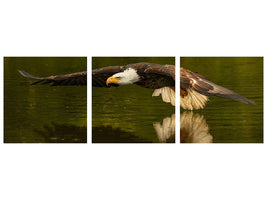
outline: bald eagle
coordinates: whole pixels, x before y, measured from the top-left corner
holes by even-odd
[[[164,65],[142,62],[140,63],[130,64],[123,66],[110,66],[93,70],[92,73],[92,85],[95,87],[105,87],[125,85],[131,84],[135,84],[145,88],[155,89],[152,96],[158,96],[161,94],[163,102],[171,103],[175,107],[175,65]]]
[[[175,65],[162,65],[142,62],[142,63],[129,64],[124,66],[110,66],[97,69],[92,71],[92,85],[95,87],[106,87],[115,86],[117,87],[121,85],[135,84],[145,88],[155,89],[152,96],[159,96],[161,93],[163,101],[175,105]],[[47,84],[51,83],[53,86],[62,85],[87,85],[87,71],[62,75],[58,75],[46,77],[35,77],[24,71],[19,70],[19,72],[22,76],[36,80],[31,84]]]
[[[200,109],[204,107],[208,100],[208,96],[216,96],[228,98],[241,102],[248,104],[249,103],[256,105],[255,102],[252,101],[240,95],[235,92],[228,89],[215,84],[207,79],[207,78],[197,73],[191,72],[192,71],[186,69],[180,68],[180,106],[187,110]]]

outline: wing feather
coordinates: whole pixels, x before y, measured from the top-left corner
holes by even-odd
[[[252,101],[244,97],[233,91],[223,87],[215,84],[207,80],[202,80],[204,81],[199,81],[192,85],[192,89],[193,88],[198,92],[201,94],[209,96],[217,96],[221,97],[228,98],[238,101],[248,104],[249,103],[256,105],[255,102]]]
[[[32,85],[39,84],[47,84],[51,83],[54,86],[61,85],[59,86],[76,85],[87,85],[87,73],[86,71],[74,73],[69,74],[52,76],[46,77],[37,77],[33,76],[26,72],[21,70],[18,70],[21,75],[27,78],[30,78],[35,80],[37,80],[33,82]]]
[[[152,73],[166,76],[171,77],[175,82],[175,66],[173,65],[164,65],[154,64],[150,64],[150,67],[149,67],[143,72],[148,73]]]
[[[180,84],[181,88],[185,89],[186,90],[190,88],[191,88],[203,95],[210,96],[216,96],[228,98],[245,103],[250,103],[256,105],[255,102],[252,101],[240,95],[233,91],[218,85],[210,81],[205,77],[196,73],[190,71],[182,68],[180,70],[181,81]]]

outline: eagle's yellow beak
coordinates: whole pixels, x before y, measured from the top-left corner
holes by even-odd
[[[106,84],[107,86],[112,83],[118,83],[119,81],[120,80],[116,78],[112,76],[113,77],[109,77],[106,81]]]

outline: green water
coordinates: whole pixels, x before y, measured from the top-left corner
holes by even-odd
[[[86,86],[61,86],[39,85],[30,85],[31,81],[18,73],[18,69],[23,70],[35,76],[46,76],[71,73],[81,71],[86,71],[87,65],[87,58],[69,57],[60,58],[54,57],[33,57],[20,57],[16,58],[7,56],[4,60],[4,143],[75,143],[80,142],[85,143],[87,139],[87,91]]]
[[[257,105],[255,106],[251,104],[246,104],[229,99],[218,97],[210,97],[207,106],[202,110],[194,110],[193,113],[195,117],[202,116],[208,126],[209,131],[208,132],[212,137],[211,142],[218,143],[263,143],[263,57],[235,57],[237,58],[229,57],[216,58],[202,57],[198,58],[186,57],[182,57],[180,61],[180,66],[205,76],[211,81],[217,84],[232,90],[245,97],[255,102]],[[181,116],[185,117],[189,114],[184,113],[184,111],[181,107]],[[195,124],[197,120],[193,120]]]
[[[143,142],[147,143],[168,142],[174,142],[174,134],[166,137],[162,136],[162,133],[157,132],[155,128],[160,124],[162,126],[163,121],[166,117],[165,121],[171,119],[172,115],[174,120],[175,107],[162,101],[161,97],[152,97],[153,90],[140,87],[136,85],[127,85],[118,87],[104,88],[92,87],[92,141],[96,143],[99,142],[119,142],[128,143]],[[119,57],[115,58],[103,57],[94,57],[92,60],[92,68],[94,69],[108,66],[123,65],[140,62],[149,62],[161,64],[175,64],[175,59],[167,57],[150,58],[150,57],[137,58],[133,57]]]

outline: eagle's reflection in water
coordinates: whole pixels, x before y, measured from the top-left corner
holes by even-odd
[[[203,115],[195,114],[191,111],[186,111],[180,115],[180,142],[183,143],[212,143],[213,139],[212,135],[209,132],[209,128]]]
[[[171,114],[173,115],[170,117],[165,117],[163,120],[162,124],[158,122],[154,123],[153,124],[155,130],[157,134],[159,141],[159,142],[164,143],[168,142],[169,143],[175,142],[175,114]]]

